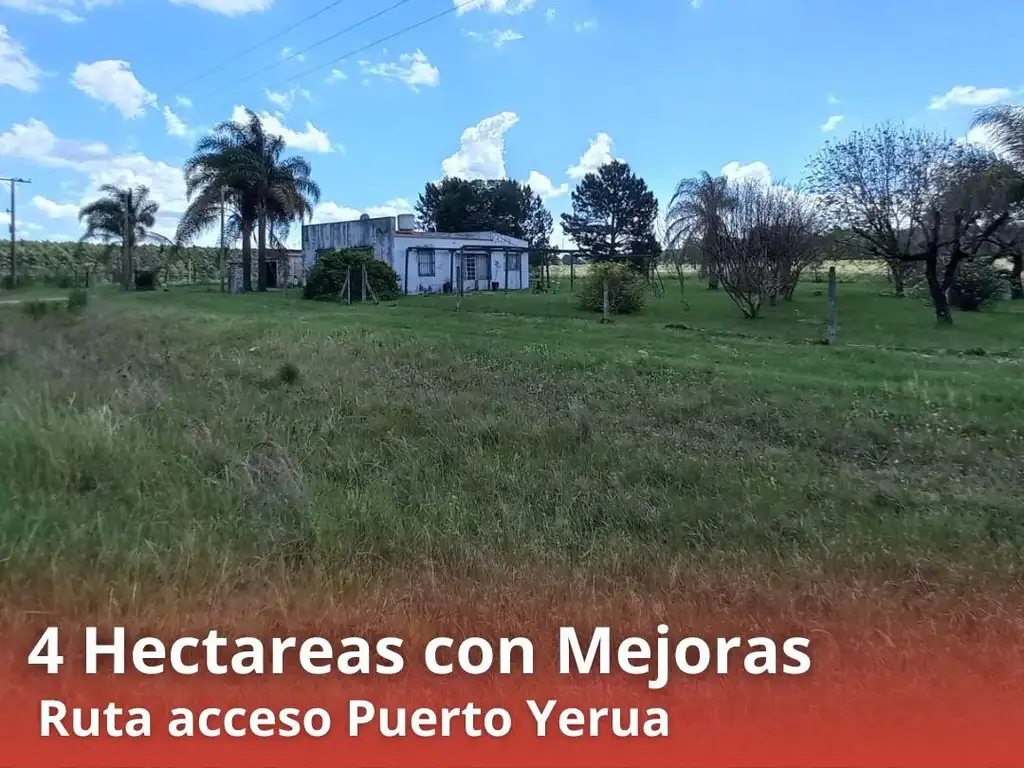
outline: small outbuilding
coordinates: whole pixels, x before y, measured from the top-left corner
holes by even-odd
[[[365,215],[357,220],[307,225],[302,226],[302,265],[307,276],[321,252],[360,247],[372,248],[376,258],[390,265],[398,273],[400,290],[406,294],[449,292],[457,290],[461,281],[462,291],[523,290],[530,288],[529,246],[526,241],[492,232],[446,233],[416,230],[414,216],[371,218]]]
[[[268,249],[266,253],[266,284],[269,289],[287,288],[301,285],[304,273],[302,251],[278,249]],[[240,261],[233,261],[228,266],[228,278],[231,292],[240,292],[242,288],[243,267]],[[252,248],[250,279],[254,288],[258,285],[258,261],[256,249]]]

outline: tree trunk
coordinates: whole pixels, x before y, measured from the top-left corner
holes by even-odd
[[[905,294],[903,271],[903,265],[899,262],[893,262],[889,264],[889,271],[891,279],[894,285],[894,296],[903,298]]]
[[[241,253],[242,267],[242,288],[243,292],[250,292],[252,289],[251,272],[252,259],[251,248],[251,222],[242,222],[241,232],[242,240]]]
[[[936,315],[936,319],[939,325],[952,325],[953,320],[946,292],[941,284],[938,276],[937,257],[933,255],[926,260],[926,277],[930,295]]]
[[[124,292],[125,291],[129,290],[130,280],[129,251],[128,240],[127,236],[123,236],[122,241],[122,253],[121,257],[122,261],[122,280]]]
[[[1012,256],[1012,267],[1010,281],[1012,299],[1024,299],[1024,285],[1022,285],[1022,272],[1024,272],[1024,254],[1017,253]]]
[[[681,296],[685,302],[685,289],[683,269],[680,263],[676,262],[674,265],[677,273],[677,279],[680,286]]]
[[[257,266],[258,270],[257,281],[257,290],[264,293],[267,289],[266,245],[266,215],[265,208],[261,205],[258,215],[258,243]]]

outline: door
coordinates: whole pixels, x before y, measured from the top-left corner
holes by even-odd
[[[521,262],[525,255],[518,252],[506,252],[504,255],[505,261],[506,279],[506,289],[515,290],[522,288]]]
[[[476,254],[476,272],[477,290],[490,290],[491,274],[490,253]]]
[[[464,252],[462,258],[464,266],[463,283],[463,291],[485,290],[489,288],[490,270],[490,261],[488,253],[478,253]]]

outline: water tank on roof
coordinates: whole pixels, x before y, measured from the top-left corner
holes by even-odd
[[[411,231],[415,229],[415,216],[411,214],[402,214],[397,216],[397,229],[400,231]]]

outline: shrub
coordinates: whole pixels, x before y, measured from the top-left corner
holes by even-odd
[[[88,305],[88,292],[82,289],[74,289],[69,294],[67,302],[67,309],[71,312],[77,312],[82,310]]]
[[[43,300],[30,300],[23,303],[23,311],[30,317],[37,320],[47,315],[51,309],[50,302]]]
[[[578,292],[579,305],[583,309],[596,312],[603,312],[604,302],[604,285],[607,278],[609,293],[609,309],[612,314],[629,314],[639,312],[644,308],[646,297],[646,286],[643,276],[624,264],[609,262],[600,262],[591,265]]]
[[[975,261],[970,261],[959,265],[949,295],[950,304],[963,311],[980,311],[1001,299],[1007,291],[1007,282],[997,269],[991,265]]]
[[[279,366],[277,374],[277,379],[284,384],[291,384],[297,382],[300,377],[300,370],[297,365],[291,362],[286,362]]]
[[[379,301],[394,300],[400,295],[398,274],[391,266],[375,258],[371,250],[353,248],[321,253],[310,272],[303,290],[303,298],[317,300],[336,300],[342,298],[341,293],[348,275],[351,275],[350,295],[353,301],[360,301],[362,297],[361,282],[361,270],[365,266],[369,284]]]

